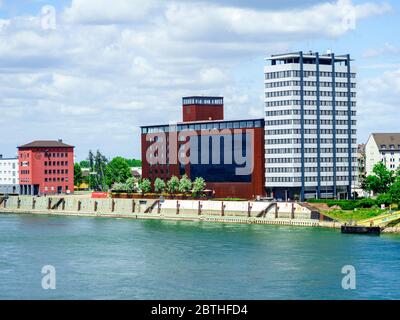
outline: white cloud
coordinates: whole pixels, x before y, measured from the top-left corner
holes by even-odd
[[[212,67],[214,68],[208,68],[200,71],[200,78],[202,83],[208,85],[218,85],[225,84],[229,79],[229,78],[223,71],[218,68]]]
[[[359,87],[358,94],[358,109],[359,129],[361,132],[361,142],[366,142],[369,133],[374,132],[399,132],[398,102],[400,99],[400,68],[394,71],[384,72],[382,75],[361,80],[358,86]]]
[[[16,17],[0,21],[0,110],[1,116],[0,137],[9,137],[0,144],[15,151],[15,145],[37,138],[45,139],[60,138],[77,145],[78,156],[82,158],[89,148],[99,147],[109,154],[139,155],[140,147],[138,126],[179,120],[181,116],[181,97],[188,95],[224,95],[227,118],[261,117],[263,112],[263,84],[262,63],[265,55],[290,49],[300,39],[337,37],[352,30],[352,24],[341,24],[348,16],[349,9],[359,19],[387,12],[389,7],[372,4],[353,5],[348,1],[328,2],[305,9],[267,11],[197,2],[170,2],[127,0],[73,0],[70,6],[60,13],[56,30],[41,30],[40,16]],[[251,83],[242,80],[234,71],[255,57],[260,61],[260,69]],[[11,129],[19,135],[8,136]],[[118,144],[113,141],[116,136],[120,138]]]
[[[363,54],[363,57],[366,58],[373,58],[385,55],[398,55],[400,52],[400,48],[389,43],[385,43],[382,47],[379,48],[366,50]]]
[[[350,0],[340,0],[335,2],[316,5],[310,8],[289,10],[271,11],[229,7],[223,7],[206,3],[175,3],[167,7],[166,13],[167,23],[171,28],[171,32],[174,37],[190,40],[208,40],[212,33],[214,41],[224,41],[224,39],[230,39],[234,36],[272,38],[283,35],[292,37],[316,35],[330,37],[337,37],[355,28],[356,20],[388,12],[391,8],[386,4],[374,4],[370,3],[359,5],[353,5]]]
[[[146,0],[144,1],[138,0],[73,0],[71,6],[66,9],[63,15],[63,17],[67,22],[87,24],[103,24],[126,23],[131,23],[134,21],[142,21],[146,19],[147,15],[155,6],[160,4],[161,2],[157,0]]]

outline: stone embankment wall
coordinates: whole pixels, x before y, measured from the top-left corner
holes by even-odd
[[[296,203],[255,202],[239,201],[214,201],[168,200],[163,201],[144,199],[101,199],[79,198],[73,196],[55,197],[12,196],[6,199],[0,197],[0,212],[7,213],[26,213],[109,217],[122,217],[140,219],[158,219],[181,220],[247,223],[312,226],[339,227],[338,223],[328,223],[315,218],[311,210]]]

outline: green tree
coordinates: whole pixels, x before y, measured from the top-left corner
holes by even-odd
[[[397,203],[400,207],[400,177],[398,176],[395,181],[391,186],[389,192],[390,195],[393,202],[393,203]]]
[[[141,192],[143,195],[147,193],[151,192],[151,181],[148,179],[144,179],[139,182],[139,188]]]
[[[202,177],[198,177],[194,180],[193,185],[193,195],[195,196],[199,196],[204,190],[206,185],[205,181]]]
[[[124,183],[132,176],[127,161],[122,157],[115,157],[107,164],[105,176],[106,183],[109,187],[110,186],[117,182],[120,183]]]
[[[88,160],[83,160],[79,163],[81,167],[82,168],[90,168],[90,165]]]
[[[129,167],[140,167],[142,166],[142,162],[141,160],[133,159],[126,159],[127,163],[128,163]]]
[[[188,178],[186,174],[182,176],[179,182],[179,186],[178,188],[180,193],[181,193],[185,194],[190,192],[192,187],[192,183],[190,179]]]
[[[366,177],[364,184],[364,190],[374,192],[374,194],[382,194],[388,192],[391,186],[395,180],[395,173],[387,168],[381,161],[374,166],[373,171],[374,174]]]
[[[91,150],[89,153],[88,159],[90,172],[89,173],[89,186],[92,190],[101,191],[108,191],[108,186],[105,181],[105,174],[108,161],[106,157],[98,150],[95,155]]]
[[[178,178],[175,176],[173,176],[168,180],[167,185],[167,189],[168,193],[173,194],[174,194],[179,190],[179,186],[180,182]]]
[[[76,186],[80,186],[82,184],[83,180],[82,173],[82,169],[79,163],[75,163],[74,166],[74,185]]]
[[[389,193],[381,194],[376,198],[376,204],[380,206],[383,204],[386,206],[387,206],[393,203],[392,195],[391,195],[389,191]]]
[[[154,188],[156,193],[163,193],[165,191],[166,185],[164,181],[165,180],[159,179],[161,178],[156,178],[155,182],[154,183]]]

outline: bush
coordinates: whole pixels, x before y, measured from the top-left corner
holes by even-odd
[[[356,200],[348,200],[318,199],[312,199],[308,202],[313,203],[326,203],[329,207],[338,206],[343,210],[353,210],[356,208],[370,208],[374,206],[379,204],[378,202],[372,199],[368,198],[362,198],[364,199]]]
[[[165,183],[162,179],[158,178],[157,177],[154,183],[154,189],[156,193],[162,193],[164,192],[166,188],[166,184]]]
[[[197,177],[193,183],[193,187],[192,194],[193,197],[198,197],[204,191],[206,184],[204,179],[200,177]]]
[[[377,205],[380,206],[383,204],[386,206],[392,205],[393,201],[391,194],[387,193],[386,194],[382,194],[377,197],[376,202]]]
[[[183,193],[184,194],[189,193],[192,187],[192,183],[190,179],[188,178],[186,174],[184,175],[183,175],[179,182],[179,186],[178,187],[179,192]]]
[[[358,202],[353,200],[340,200],[336,201],[338,206],[343,210],[353,210],[358,207]]]
[[[125,184],[126,184],[127,191],[130,192],[135,192],[137,188],[136,183],[136,179],[133,177],[129,177],[131,178],[128,178]]]
[[[376,201],[374,199],[366,198],[365,198],[358,201],[357,202],[357,207],[362,208],[370,208],[376,205]]]
[[[126,192],[127,190],[127,185],[125,183],[121,183],[118,182],[114,183],[112,187],[112,191],[119,192]]]
[[[144,179],[142,180],[141,180],[139,184],[139,188],[142,194],[146,194],[151,192],[151,183],[149,179]]]
[[[180,182],[178,178],[175,176],[173,176],[168,180],[166,190],[167,188],[168,193],[173,194],[177,193],[178,189],[179,191],[179,186]]]

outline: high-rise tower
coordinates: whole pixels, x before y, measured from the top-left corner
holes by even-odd
[[[350,55],[337,56],[332,53],[325,54],[296,52],[285,54],[273,55],[267,58],[268,64],[265,68],[265,161],[266,189],[268,194],[282,200],[298,198],[303,201],[308,198],[350,198],[352,186],[356,177],[356,74],[351,65]]]

